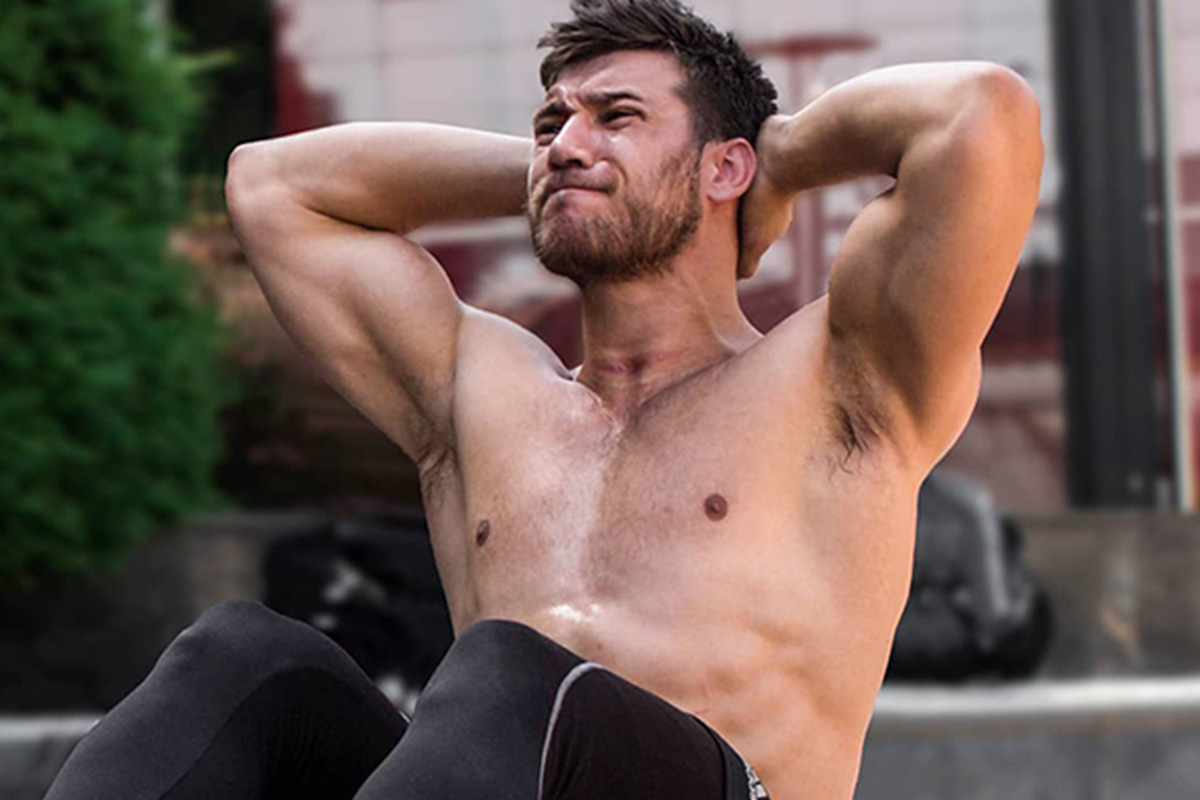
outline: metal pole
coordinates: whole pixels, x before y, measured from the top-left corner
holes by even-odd
[[[1145,154],[1146,137],[1140,116],[1129,111],[1153,106],[1152,88],[1140,80],[1142,64],[1148,66],[1149,31],[1137,29],[1138,12],[1149,0],[1052,0],[1060,160],[1064,171],[1061,209],[1063,241],[1061,316],[1062,346],[1066,376],[1068,486],[1072,505],[1099,508],[1155,507],[1154,478],[1163,443],[1154,437],[1163,428],[1155,407],[1153,270],[1148,262],[1153,232],[1145,219],[1152,195]]]
[[[1178,223],[1178,166],[1173,143],[1172,118],[1172,71],[1169,22],[1171,17],[1171,0],[1154,0],[1155,23],[1154,30],[1157,78],[1155,93],[1160,170],[1160,202],[1168,317],[1169,359],[1173,436],[1173,460],[1177,484],[1176,499],[1178,512],[1189,513],[1195,510],[1194,473],[1192,454],[1189,351],[1186,285]]]

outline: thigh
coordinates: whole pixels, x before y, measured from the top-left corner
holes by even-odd
[[[557,689],[565,674],[584,660],[527,626],[507,620],[484,620],[469,627],[457,638],[422,693],[409,727],[403,739],[365,783],[354,800],[533,800],[537,792],[541,755]]]
[[[724,800],[726,794],[724,757],[713,735],[702,722],[657,696],[600,667],[595,666],[580,669],[571,684],[565,688],[548,734],[540,800],[599,800],[616,797],[632,800]]]
[[[455,642],[423,693],[406,736],[365,783],[354,800],[631,800],[724,800],[725,767],[714,735],[699,720],[658,697],[584,659],[523,624],[504,620],[486,620],[469,627]]]
[[[131,800],[262,800],[269,797],[348,799],[399,740],[407,724],[346,653],[319,632],[255,603],[223,603],[208,610],[167,648],[150,674],[77,745],[50,789],[47,800],[88,800],[102,796]]]

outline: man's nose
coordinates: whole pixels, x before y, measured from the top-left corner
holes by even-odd
[[[581,115],[576,114],[564,122],[550,145],[548,155],[551,166],[559,169],[571,167],[588,169],[594,162],[594,154],[593,131],[587,120]]]

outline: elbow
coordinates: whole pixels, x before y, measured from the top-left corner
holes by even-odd
[[[1040,175],[1044,152],[1044,144],[1041,132],[1041,107],[1035,91],[1023,77],[1010,68],[995,63],[983,63],[970,79],[969,99],[962,107],[953,125],[961,135],[982,153],[998,156],[1032,168]]]
[[[990,124],[1003,129],[1012,129],[1027,134],[1034,132],[1040,141],[1041,107],[1035,91],[1025,78],[1009,67],[985,61],[972,77],[967,106],[968,113],[984,115]]]
[[[248,198],[264,185],[268,179],[268,169],[265,156],[266,142],[251,142],[236,146],[228,158],[224,188],[226,206],[232,218],[236,214],[236,209],[245,205]]]

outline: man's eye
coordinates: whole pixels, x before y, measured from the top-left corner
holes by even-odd
[[[540,137],[554,135],[561,127],[561,123],[557,122],[546,122],[538,125],[534,131],[536,137]],[[626,109],[622,110],[615,110],[607,112],[601,116],[601,121],[606,124],[621,118],[626,117],[636,116],[636,112]]]

